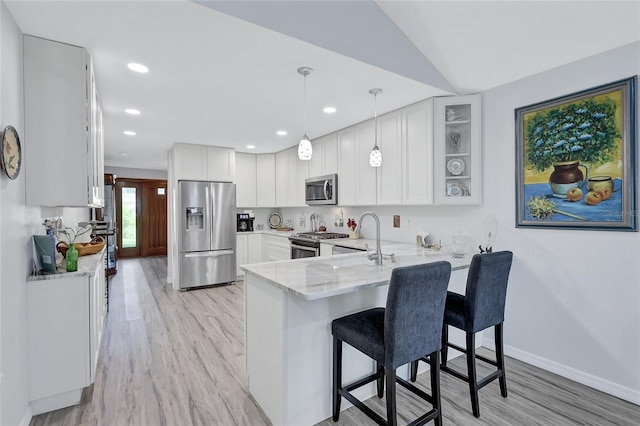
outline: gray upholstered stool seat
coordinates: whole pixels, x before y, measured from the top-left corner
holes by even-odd
[[[333,345],[333,421],[339,420],[341,398],[345,397],[377,423],[393,425],[397,424],[395,387],[396,382],[432,404],[433,409],[410,424],[419,425],[434,420],[436,425],[441,425],[440,391],[438,354],[441,347],[441,334],[446,293],[451,271],[450,262],[435,262],[427,264],[396,268],[392,272],[385,308],[375,308],[342,317],[332,322]],[[347,386],[342,386],[342,345],[343,341],[376,361],[376,372]],[[395,368],[421,358],[426,353],[431,355],[431,396],[396,376]],[[377,381],[378,398],[383,396],[385,380],[386,388],[387,421],[352,395],[351,391],[373,381]]]
[[[507,286],[513,255],[508,251],[480,254],[473,256],[468,274],[465,296],[448,291],[444,316],[444,324],[442,333],[441,370],[469,383],[469,387],[473,416],[480,417],[478,394],[478,390],[494,380],[499,379],[501,395],[507,397],[506,377],[504,367],[503,338],[503,326]],[[475,353],[475,333],[494,326],[496,360],[489,359]],[[449,346],[466,354],[467,366],[467,376],[452,369],[447,366],[447,356]],[[466,336],[466,347],[463,348],[448,341],[448,329],[449,325],[464,331]],[[495,371],[480,380],[477,380],[475,358],[497,367]],[[417,361],[411,365],[411,379],[415,381],[417,366]]]

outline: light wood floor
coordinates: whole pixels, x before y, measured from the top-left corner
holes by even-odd
[[[33,417],[31,425],[266,425],[270,422],[248,393],[244,364],[243,333],[243,284],[177,293],[166,283],[166,257],[121,260],[118,274],[111,279],[110,307],[95,384],[85,390],[81,405]],[[640,425],[640,407],[594,390],[515,360],[507,358],[509,397],[503,400],[496,382],[481,390],[480,402],[481,418],[476,419],[471,415],[467,384],[442,373],[444,425],[543,425],[548,426],[571,425]],[[400,424],[405,424],[426,410],[425,403],[398,387],[400,391],[398,399]],[[353,407],[342,413],[338,425],[365,425],[373,423]],[[384,415],[384,399],[371,398],[367,404]],[[421,374],[417,382],[428,390],[428,374]],[[459,357],[450,364],[462,368],[463,360]],[[336,423],[329,419],[319,424],[328,426]]]

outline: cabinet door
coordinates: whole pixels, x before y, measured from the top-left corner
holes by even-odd
[[[89,76],[89,56],[85,49],[36,37],[24,36],[23,53],[24,97],[24,118],[25,126],[23,141],[26,190],[26,204],[34,206],[88,207],[93,201],[93,174],[91,154],[95,152],[90,139],[91,113],[91,80]],[[54,186],[64,182],[64,191],[52,190]]]
[[[297,174],[294,179],[293,194],[293,206],[298,207],[302,207],[306,205],[305,198],[305,181],[309,176],[309,161],[305,160],[299,160],[296,148],[295,153],[295,158],[297,165]]]
[[[369,155],[374,145],[375,130],[373,120],[369,120],[355,127],[356,149],[355,157],[356,183],[355,181],[356,194],[355,201],[357,205],[371,206],[376,204],[376,184],[377,168],[369,165]],[[382,153],[384,163],[385,153]]]
[[[338,172],[338,138],[337,133],[333,133],[322,138],[323,152],[323,169],[321,175],[333,174]]]
[[[173,152],[175,159],[175,180],[193,180],[208,181],[207,164],[208,158],[207,151],[207,147],[202,145],[184,144],[175,144]]]
[[[434,184],[433,179],[434,175],[433,162],[433,99],[427,100],[410,106],[402,110],[402,176],[403,180],[402,203],[409,205],[434,204],[433,190]]]
[[[272,207],[276,206],[276,175],[275,154],[261,154],[256,156],[256,177],[257,181],[256,188],[256,203],[257,207]]]
[[[220,182],[233,182],[235,174],[235,152],[233,149],[216,147],[207,147],[206,151],[207,165],[207,176],[206,180]]]
[[[247,263],[251,264],[254,263],[259,263],[263,261],[263,250],[262,243],[263,239],[261,234],[248,234],[248,243],[247,250],[248,256]]]
[[[324,138],[320,138],[312,141],[313,151],[312,158],[308,162],[308,168],[309,176],[319,176],[323,175],[324,164]]]
[[[381,150],[383,160],[381,165],[377,170],[377,205],[397,205],[402,203],[402,164],[401,119],[402,115],[399,111],[395,111],[378,117],[378,145]]]
[[[435,160],[436,186],[435,191],[437,204],[462,205],[481,204],[482,183],[481,178],[481,99],[479,94],[469,96],[439,98],[435,99],[434,138],[436,153]]]
[[[339,153],[338,160],[338,203],[345,206],[356,205],[356,182],[358,182],[355,165],[356,152],[355,137],[355,128],[351,127],[338,132],[338,149]]]
[[[237,235],[236,254],[237,276],[240,277],[244,276],[244,272],[240,268],[241,265],[247,264],[247,246],[248,242],[247,235],[241,235]]]
[[[105,271],[104,256],[99,261],[93,276],[89,276],[89,291],[90,335],[90,373],[91,383],[95,382],[95,377],[100,348],[103,334],[103,330],[105,310]]]
[[[282,151],[275,154],[275,160],[276,168],[275,172],[276,192],[275,196],[276,206],[280,207],[287,206],[287,185],[288,187],[287,180],[288,154],[287,151]]]
[[[236,207],[256,207],[256,156],[252,154],[240,153],[235,153],[236,172],[235,176],[236,190]]]
[[[91,324],[89,309],[89,284],[86,276],[59,278],[54,281],[47,280],[27,282],[27,330],[29,377],[29,399],[33,401],[77,389],[83,388],[91,384],[90,362],[91,360],[89,324]]]

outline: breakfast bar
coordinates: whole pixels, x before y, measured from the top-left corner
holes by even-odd
[[[452,264],[452,275],[448,290],[464,292],[467,271],[471,257],[455,258],[451,255],[408,246],[395,252],[395,263],[385,259],[382,265],[376,265],[361,253],[245,265],[241,267],[245,272],[245,338],[246,368],[249,378],[249,390],[274,425],[308,425],[317,423],[331,416],[331,379],[332,351],[331,322],[338,317],[377,306],[385,306],[388,287],[392,268],[445,260]],[[343,381],[347,383],[371,373],[374,366],[372,360],[346,345],[343,354]],[[375,394],[375,385],[371,384],[353,393],[363,401]],[[400,377],[408,377],[408,368],[403,366],[397,372]],[[450,339],[464,342],[464,335],[457,336],[451,332]],[[351,404],[342,404],[346,409]]]

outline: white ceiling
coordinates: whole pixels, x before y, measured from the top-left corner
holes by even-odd
[[[232,147],[242,152],[273,152],[295,145],[303,132],[303,79],[295,70],[302,65],[315,68],[307,80],[308,135],[313,139],[373,116],[373,100],[368,90],[377,86],[385,90],[378,98],[379,114],[433,96],[479,92],[640,39],[640,1],[613,2],[480,2],[383,1],[373,2],[221,2],[156,1],[9,1],[5,2],[24,33],[85,47],[92,53],[105,124],[105,162],[108,166],[166,169],[166,152],[175,142],[194,143]],[[146,64],[151,70],[146,76],[130,72],[125,64],[134,61]],[[324,114],[321,109],[329,104],[339,110],[333,115]],[[143,114],[130,117],[123,109],[138,108]],[[124,136],[123,130],[136,130],[137,136]],[[280,128],[290,132],[284,137],[274,134]],[[257,149],[250,151],[245,145],[255,144]],[[326,6],[327,14],[318,12]]]

